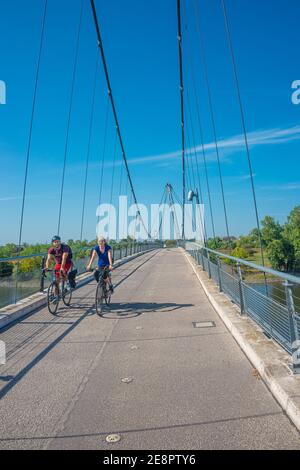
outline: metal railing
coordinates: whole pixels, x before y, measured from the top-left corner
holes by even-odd
[[[260,326],[267,336],[272,338],[282,346],[292,357],[292,371],[300,374],[300,300],[295,293],[295,287],[299,289],[300,283],[300,277],[284,273],[207,248],[195,242],[181,242],[181,246],[192,255],[195,260],[208,274],[209,278],[215,281],[220,291],[227,295],[233,302],[239,306],[241,315],[247,314]],[[255,282],[255,274],[261,280]],[[268,275],[269,279],[264,277]]]
[[[50,282],[49,277],[45,278],[41,276],[41,271],[44,265],[47,253],[40,253],[23,256],[6,258],[0,258],[0,308],[13,304],[31,295],[42,291],[47,288]],[[150,242],[148,243],[132,243],[115,248],[113,248],[113,257],[114,261],[119,260],[131,255],[159,248],[163,245],[159,243]],[[77,270],[79,275],[86,271],[86,266],[90,258],[92,247],[84,247],[73,251],[73,258],[74,266]]]

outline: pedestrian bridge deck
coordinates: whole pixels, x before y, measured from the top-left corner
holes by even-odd
[[[0,339],[5,341],[7,349],[7,364],[0,367],[1,424],[0,429],[0,449],[151,449],[300,448],[299,434],[261,380],[253,372],[253,368],[232,337],[210,304],[182,250],[172,249],[150,252],[119,267],[113,275],[116,288],[110,309],[101,317],[96,316],[94,305],[95,281],[74,292],[72,308],[60,307],[55,318],[44,308],[0,332]],[[121,435],[118,443],[106,443],[106,437],[111,434]],[[215,326],[195,329],[194,323],[212,321]]]

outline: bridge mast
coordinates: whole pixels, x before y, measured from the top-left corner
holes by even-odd
[[[180,88],[181,110],[181,125],[182,147],[182,187],[183,191],[182,196],[182,239],[185,240],[185,213],[184,209],[185,203],[185,146],[184,123],[184,105],[183,94],[184,90],[183,85],[183,77],[182,54],[182,44],[181,21],[180,0],[177,0],[177,7],[178,29],[178,37],[179,59],[180,81]]]

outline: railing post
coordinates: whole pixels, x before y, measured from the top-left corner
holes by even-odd
[[[16,269],[16,276],[15,283],[14,298],[14,302],[12,303],[16,304],[17,302],[18,283],[19,269],[19,261],[17,261],[16,266],[17,266]]]
[[[43,271],[42,272],[40,284],[40,292],[43,292],[44,290],[45,276]],[[41,268],[42,270],[44,269],[45,265],[45,257],[42,258]]]
[[[212,278],[211,273],[210,261],[210,257],[209,252],[207,252],[208,266],[208,272],[210,280]]]
[[[244,300],[243,287],[242,283],[243,283],[241,267],[239,263],[237,263],[238,282],[239,284],[240,303],[240,310],[242,315],[245,314],[245,304]]]
[[[127,257],[127,246],[126,244],[125,251],[125,257]]]
[[[219,287],[219,291],[222,292],[222,287],[221,270],[221,264],[219,256],[217,256],[217,261],[218,271]]]
[[[199,250],[201,251],[201,255],[202,265],[203,270],[205,271],[204,259],[203,250],[204,249]]]
[[[289,315],[289,322],[291,338],[292,360],[291,368],[294,374],[300,374],[300,354],[299,347],[300,345],[297,325],[295,308],[294,303],[292,289],[293,284],[289,283],[287,280],[283,283],[285,290],[287,307]]]

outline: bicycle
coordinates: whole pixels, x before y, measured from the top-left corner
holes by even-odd
[[[47,291],[47,304],[49,312],[53,315],[55,315],[57,311],[60,300],[62,300],[66,306],[70,306],[72,295],[73,290],[70,286],[69,281],[65,281],[65,280],[61,275],[59,280],[56,278],[56,273],[61,271],[59,270],[49,269],[46,271],[42,270],[44,277],[46,277],[46,272],[52,272],[52,279]]]
[[[105,281],[106,276],[110,268],[106,267],[102,269],[101,269],[96,291],[95,299],[95,303],[96,313],[100,316],[102,315],[104,300],[106,305],[109,305],[111,301],[111,297],[112,293],[110,289],[108,287],[106,282]]]

